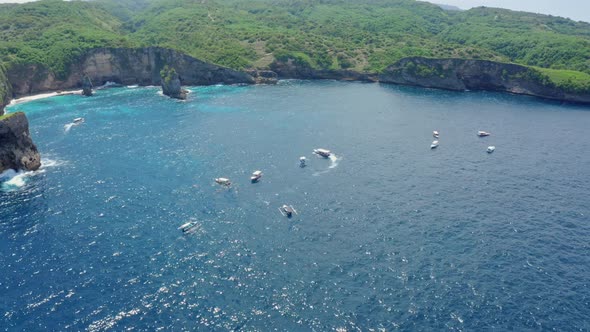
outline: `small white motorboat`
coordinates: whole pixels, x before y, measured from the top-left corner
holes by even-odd
[[[73,122],[71,122],[75,125],[78,125],[84,122],[85,121],[84,118],[80,117],[78,118],[73,119]]]
[[[493,153],[495,150],[496,149],[495,146],[489,146],[487,149],[487,153]]]
[[[325,158],[329,158],[331,154],[331,151],[326,149],[318,148],[319,149],[314,149],[314,154],[316,154],[320,156]]]
[[[430,147],[432,148],[430,149],[434,149],[438,147],[439,146],[439,142],[440,141],[437,140],[433,141]]]
[[[477,135],[480,137],[484,137],[492,135],[488,132],[482,131],[478,131]]]
[[[258,170],[254,172],[253,171],[251,178],[251,182],[254,183],[258,181],[262,176],[262,171]]]
[[[306,167],[306,158],[307,157],[303,156],[299,158],[300,163],[300,167]]]
[[[197,230],[195,229],[199,226],[198,222],[194,221],[192,221],[184,224],[177,228],[180,230],[184,233],[187,233],[193,230]]]
[[[433,131],[433,137],[438,139],[439,137],[439,132],[437,131]]]
[[[225,178],[215,178],[215,182],[220,185],[229,187],[231,185],[231,181],[229,179]]]
[[[283,216],[290,218],[294,215],[292,214],[297,214],[297,212],[293,207],[292,205],[287,205],[285,204],[279,208],[279,210]]]

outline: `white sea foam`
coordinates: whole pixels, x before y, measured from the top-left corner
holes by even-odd
[[[329,158],[331,162],[331,166],[330,164],[329,169],[332,169],[338,166],[339,162],[342,158],[335,155],[336,154],[331,154],[329,157]]]
[[[29,178],[42,173],[46,172],[46,168],[59,166],[64,164],[64,162],[47,158],[42,160],[41,167],[36,171],[20,171],[18,172],[11,169],[0,173],[0,190],[5,191],[14,191],[19,189],[25,186]]]
[[[321,171],[316,172],[311,175],[316,176],[318,176],[324,174],[328,172],[332,169],[336,168],[339,164],[339,163],[342,158],[334,154],[332,154],[329,156],[330,164],[328,168],[328,169]]]
[[[77,122],[79,123],[73,122],[69,123],[65,125],[64,126],[64,132],[67,133],[71,130],[72,127],[81,125],[83,122],[83,121],[81,122]]]
[[[72,127],[72,126],[76,125],[73,123],[69,123],[65,125],[64,126],[64,132],[67,133],[69,132]]]
[[[118,87],[122,85],[116,82],[108,81],[107,82],[101,86],[97,87],[96,86],[96,90],[99,90],[112,87]]]

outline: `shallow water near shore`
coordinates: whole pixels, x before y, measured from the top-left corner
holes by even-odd
[[[23,110],[30,120],[31,133],[46,163],[42,170],[0,188],[0,327],[6,330],[182,330],[278,330],[282,331],[371,330],[590,330],[590,209],[588,201],[590,155],[584,134],[590,126],[590,108],[498,93],[458,93],[387,85],[322,81],[283,81],[275,86],[215,86],[190,88],[189,101],[174,101],[158,94],[159,88],[116,88],[97,91],[96,97],[61,96],[10,106],[9,111]],[[299,214],[288,220],[277,211],[282,204],[293,205]],[[331,160],[311,155],[314,148],[328,148],[337,155]],[[184,235],[176,228],[191,219],[199,224],[191,234]],[[229,177],[234,185],[228,190],[213,184],[216,177]],[[440,147],[431,151],[432,130],[440,131]],[[250,174],[259,168],[265,174],[259,183],[250,183]],[[64,127],[78,117],[86,118],[82,125]],[[492,132],[491,137],[477,138],[478,129]],[[308,166],[300,169],[298,157],[307,156]],[[494,154],[485,153],[489,145],[497,146]]]

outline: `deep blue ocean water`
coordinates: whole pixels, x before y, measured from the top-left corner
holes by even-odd
[[[45,160],[41,171],[4,178],[0,195],[0,328],[7,331],[62,330],[120,330],[367,331],[374,330],[539,331],[590,331],[590,151],[587,134],[590,122],[590,108],[497,93],[460,93],[363,83],[284,81],[275,86],[225,86],[193,87],[187,103],[159,96],[157,88],[117,88],[98,91],[95,97],[61,96],[11,106],[28,114],[33,137]],[[331,161],[312,156],[313,148],[329,148],[338,156]],[[185,236],[176,228],[190,219],[200,223],[195,232]],[[287,202],[300,213],[288,220],[276,208]],[[233,189],[223,189],[213,183],[216,176],[232,179]],[[250,184],[249,175],[259,168],[265,173],[260,183]],[[432,130],[440,131],[440,147],[431,151]],[[79,116],[86,122],[68,129],[63,127]],[[299,156],[308,156],[308,168],[298,168]],[[489,138],[477,138],[478,129],[493,133]],[[485,153],[488,145],[496,145],[494,154]]]

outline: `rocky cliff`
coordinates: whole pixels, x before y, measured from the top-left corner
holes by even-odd
[[[0,117],[0,172],[10,169],[19,170],[37,170],[41,164],[41,160],[40,155],[36,147],[33,143],[30,137],[28,121],[24,113],[18,112]]]
[[[86,74],[95,85],[101,85],[108,81],[129,85],[135,84],[144,85],[161,85],[160,72],[165,64],[173,65],[178,72],[180,80],[183,85],[207,85],[223,83],[227,84],[244,83],[255,83],[253,77],[245,73],[207,63],[173,50],[155,47],[137,49],[119,48],[111,48],[93,49],[88,52],[70,66],[67,77],[58,77],[45,67],[35,64],[13,66],[7,72],[8,79],[12,83],[13,93],[18,96],[43,92],[80,88]]]
[[[525,66],[480,60],[446,59],[433,59],[417,57],[403,59],[386,69],[379,77],[380,82],[462,91],[469,90],[477,90],[498,91],[535,96],[545,98],[564,101],[584,103],[590,103],[590,93],[568,91],[556,86],[538,71]]]
[[[362,81],[373,82],[378,80],[375,74],[358,72],[350,70],[336,70],[314,69],[305,64],[298,63],[293,59],[288,59],[285,61],[275,61],[269,66],[272,71],[276,72],[279,78],[298,79],[330,79],[348,81]]]
[[[4,66],[0,62],[0,116],[4,114],[4,107],[9,104],[10,100],[12,96],[12,88],[10,83],[8,80]]]

